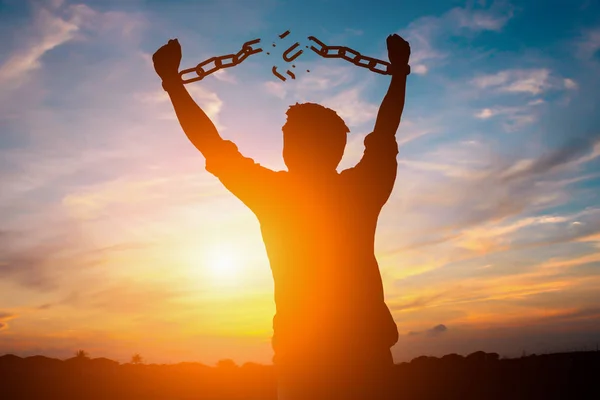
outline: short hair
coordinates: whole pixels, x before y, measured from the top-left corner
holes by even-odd
[[[350,131],[341,117],[333,110],[318,104],[309,102],[305,103],[297,103],[289,107],[286,113],[289,126],[293,128],[313,128],[317,127],[327,131],[334,135],[344,134],[344,136]]]

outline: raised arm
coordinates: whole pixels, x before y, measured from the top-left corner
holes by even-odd
[[[179,76],[178,72],[181,59],[181,47],[177,39],[169,40],[169,42],[163,46],[153,55],[153,61],[156,72],[162,80],[163,87],[169,95],[181,126],[186,135],[192,143],[205,157],[209,156],[214,149],[218,148],[223,141],[213,123],[203,110],[197,105],[184,86]]]
[[[374,131],[365,138],[365,151],[361,160],[355,167],[347,170],[350,176],[354,176],[359,184],[361,195],[369,199],[378,207],[382,206],[388,199],[393,188],[397,172],[397,161],[398,147],[395,135],[400,123],[405,101],[406,78],[410,70],[408,64],[410,53],[409,43],[397,35],[392,35],[387,38],[388,55],[392,66],[392,76],[390,85],[379,109],[375,125]]]
[[[163,87],[169,94],[178,119],[187,137],[204,156],[206,160],[206,170],[216,176],[223,184],[229,190],[256,213],[270,207],[269,199],[273,198],[272,194],[276,192],[276,173],[255,163],[251,158],[244,157],[238,150],[235,144],[221,138],[216,128],[210,119],[194,101],[185,88],[179,76],[178,70],[181,59],[181,47],[176,39],[170,41],[159,49],[153,56],[154,68],[163,81]]]
[[[410,55],[410,47],[408,42],[396,34],[387,37],[388,54],[392,68],[392,76],[390,85],[379,109],[374,130],[375,135],[394,136],[399,126],[405,102],[405,95],[407,75],[410,71],[408,63]]]

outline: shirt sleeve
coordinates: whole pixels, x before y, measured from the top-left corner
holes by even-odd
[[[398,152],[398,145],[394,135],[383,135],[379,133],[373,132],[366,136],[364,141],[365,149],[362,159],[355,167],[345,171],[356,180],[360,191],[372,201],[378,205],[383,206],[389,197],[393,188],[397,173],[398,164],[396,159]]]
[[[268,199],[268,195],[272,190],[276,172],[255,163],[253,159],[243,156],[233,142],[224,140],[206,156],[206,170],[218,178],[226,188],[256,213],[260,209],[265,206]]]

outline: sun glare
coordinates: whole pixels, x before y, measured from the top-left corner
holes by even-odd
[[[206,263],[206,267],[215,278],[224,279],[232,279],[240,273],[240,263],[241,261],[232,247],[224,244],[220,244],[213,247],[207,251]]]

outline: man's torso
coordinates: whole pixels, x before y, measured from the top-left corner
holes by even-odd
[[[308,351],[336,351],[331,348],[333,343],[340,348],[378,344],[387,349],[397,341],[396,326],[384,302],[382,282],[374,251],[374,236],[381,205],[370,200],[369,188],[358,184],[351,170],[338,174],[306,180],[281,171],[265,196],[266,201],[254,210],[259,220],[274,279],[277,314],[274,319],[274,331],[273,346],[277,354],[304,354]]]

